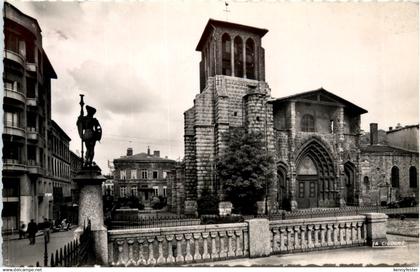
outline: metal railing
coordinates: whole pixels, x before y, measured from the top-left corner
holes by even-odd
[[[146,228],[165,227],[184,226],[199,225],[201,220],[199,218],[182,215],[183,216],[165,216],[143,217],[134,218],[130,216],[125,217],[120,215],[116,220],[111,220],[106,223],[109,229],[127,229]]]

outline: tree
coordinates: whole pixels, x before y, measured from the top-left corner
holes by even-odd
[[[274,173],[273,164],[274,166],[274,156],[268,152],[264,140],[264,135],[259,132],[247,131],[242,128],[231,128],[230,134],[225,135],[227,142],[227,148],[223,155],[217,158],[217,174],[227,200],[231,201],[235,209],[244,214],[251,214],[256,212],[256,202],[262,200],[266,194],[268,183],[273,177]]]

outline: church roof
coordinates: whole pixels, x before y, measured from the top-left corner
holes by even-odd
[[[123,156],[119,158],[114,160],[115,161],[120,161],[118,162],[125,161],[145,162],[171,162],[175,163],[175,161],[170,159],[164,158],[157,156],[151,155],[153,154],[148,155],[147,153],[139,153],[131,156]]]
[[[207,24],[199,41],[196,48],[196,51],[201,51],[202,48],[206,40],[212,29],[212,28],[219,27],[232,28],[239,29],[253,33],[254,33],[262,37],[268,32],[268,30],[240,24],[223,21],[212,19],[210,18],[207,23]]]
[[[362,146],[361,148],[361,152],[364,153],[376,153],[381,154],[386,153],[394,155],[414,154],[418,154],[418,152],[411,151],[398,148],[389,146],[390,145],[369,145],[365,146]]]
[[[327,102],[334,102],[342,104],[346,106],[356,113],[361,114],[367,113],[368,111],[332,93],[328,91],[321,87],[320,89],[300,93],[280,98],[274,99],[269,102],[273,103],[280,102],[297,99],[306,99],[309,103],[312,99],[314,101]],[[319,94],[323,94],[325,98],[324,101],[321,96],[316,96]]]

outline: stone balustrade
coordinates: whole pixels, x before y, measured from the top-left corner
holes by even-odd
[[[231,258],[247,257],[249,252],[248,245],[248,223],[234,223],[236,224],[186,226],[143,229],[117,230],[112,230],[108,231],[109,262],[110,266],[147,266],[177,264],[183,264],[193,262],[198,262],[220,260]]]
[[[386,229],[387,215],[378,213],[367,213],[362,215],[350,216],[281,220],[270,221],[264,218],[247,220],[243,223],[203,225],[121,230],[108,230],[108,258],[110,266],[135,266],[176,265],[185,264],[193,262],[208,262],[233,258],[250,257],[261,257],[269,255],[338,248],[371,245],[378,241],[386,241]]]
[[[276,254],[307,251],[323,249],[366,245],[366,216],[361,215],[359,216],[331,217],[304,219],[295,219],[270,221],[271,240],[272,248],[272,253]]]

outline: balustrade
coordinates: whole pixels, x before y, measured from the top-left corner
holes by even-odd
[[[150,266],[170,264],[176,263],[179,264],[209,260],[218,260],[222,259],[243,257],[248,255],[248,236],[247,223],[238,223],[234,224],[214,225],[158,228],[148,229],[113,230],[109,231],[109,246],[110,250],[109,255],[111,266]]]

